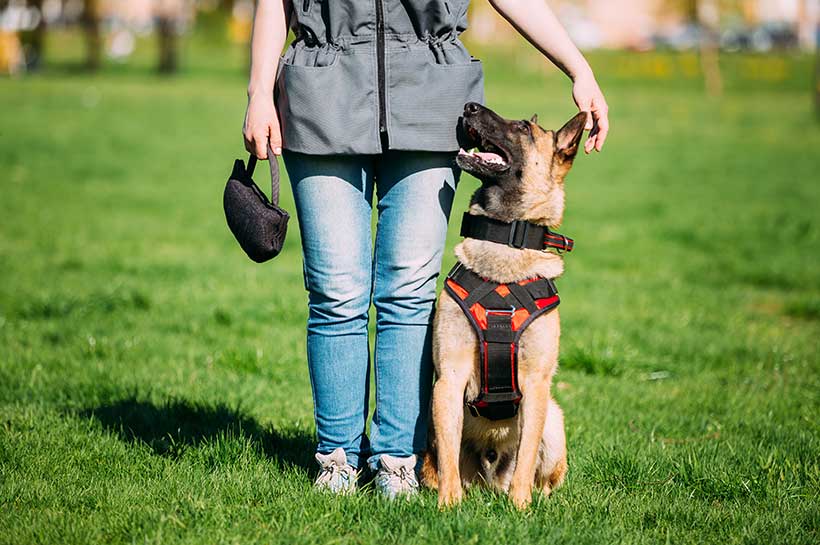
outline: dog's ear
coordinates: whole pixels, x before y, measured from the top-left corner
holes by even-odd
[[[530,120],[530,122],[537,125],[538,123],[538,118],[537,114],[533,114]]]
[[[556,153],[563,161],[570,161],[574,158],[578,151],[583,134],[588,114],[588,112],[579,112],[560,129],[556,134]]]

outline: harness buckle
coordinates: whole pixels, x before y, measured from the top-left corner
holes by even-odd
[[[567,250],[568,252],[569,244],[567,237],[561,233],[560,237],[561,236],[563,240],[563,247],[561,248],[555,248],[558,254],[564,254]]]
[[[548,238],[542,251],[546,252],[552,249],[556,251],[556,253],[560,255],[566,252],[570,251],[570,240],[565,234],[557,233],[547,228],[546,233]],[[561,236],[562,241],[560,246],[548,239],[551,235],[554,236]]]
[[[521,249],[525,248],[528,233],[529,231],[529,222],[520,220],[516,220],[511,223],[510,232],[508,238],[507,245],[514,248]],[[520,240],[517,241],[519,233],[521,233]],[[519,228],[523,223],[523,229]]]
[[[515,306],[511,305],[508,309],[486,309],[486,314],[491,315],[489,314],[496,315],[503,315],[512,316],[516,310]]]

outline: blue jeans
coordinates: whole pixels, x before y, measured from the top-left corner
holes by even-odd
[[[405,457],[425,450],[432,379],[431,323],[449,215],[460,171],[454,162],[454,153],[403,151],[389,151],[379,155],[307,155],[285,151],[283,158],[292,185],[302,240],[305,285],[308,291],[307,356],[314,403],[319,452],[328,453],[342,446],[350,465],[375,467],[381,454]],[[376,310],[374,363],[376,394],[376,406],[368,439],[366,431],[368,412],[370,360],[368,325],[371,297]],[[377,197],[378,220],[374,246],[371,234],[371,218],[374,189]]]

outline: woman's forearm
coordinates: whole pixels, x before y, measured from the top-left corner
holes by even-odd
[[[290,0],[258,0],[254,17],[253,32],[251,44],[251,64],[248,91],[248,106],[243,127],[243,133],[246,150],[263,160],[269,158],[269,149],[275,155],[281,154],[282,141],[281,128],[277,115],[273,94],[279,58],[287,38],[288,26],[287,16],[290,12]]]
[[[574,81],[581,76],[591,76],[592,72],[586,60],[571,40],[567,33],[545,0],[489,0],[494,8],[523,36]]]
[[[290,0],[257,0],[254,18],[251,48],[251,65],[248,91],[249,95],[272,96],[279,56],[284,46],[288,31],[287,13],[289,13]]]
[[[585,58],[571,40],[569,36],[545,0],[489,0],[494,8],[515,27],[517,31],[573,80],[573,98],[580,111],[588,112],[586,129],[591,131],[589,137],[585,143],[585,152],[589,153],[594,149],[600,152],[609,132],[608,106],[591,69]]]

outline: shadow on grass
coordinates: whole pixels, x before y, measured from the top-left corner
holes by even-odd
[[[314,465],[312,461],[315,444],[309,432],[296,428],[278,431],[270,427],[263,427],[254,419],[224,405],[208,406],[181,400],[169,400],[159,405],[132,397],[80,411],[80,416],[97,420],[107,429],[115,433],[124,441],[146,443],[157,455],[179,457],[190,448],[195,448],[206,443],[227,442],[245,439],[251,441],[264,455],[278,460],[285,464],[312,471]]]

